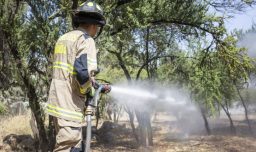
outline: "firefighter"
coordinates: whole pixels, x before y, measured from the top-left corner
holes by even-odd
[[[91,0],[88,0],[78,7],[74,12],[73,24],[75,29],[65,34],[59,38],[55,46],[53,66],[53,76],[50,88],[46,112],[55,118],[56,136],[56,144],[53,152],[61,151],[64,152],[77,151],[81,151],[82,126],[84,126],[84,112],[86,96],[94,85],[95,83],[94,77],[97,70],[97,60],[96,55],[97,53],[94,38],[100,34],[103,27],[106,23],[106,21],[103,15],[103,10],[98,4]],[[103,91],[108,92],[110,91],[110,87],[105,84]]]

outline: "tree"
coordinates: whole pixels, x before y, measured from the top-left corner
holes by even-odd
[[[26,88],[24,91],[27,95],[29,99],[29,105],[35,117],[40,139],[39,138],[40,147],[43,151],[47,151],[46,143],[48,143],[48,139],[44,123],[44,114],[41,106],[40,105],[40,101],[46,101],[49,84],[49,76],[50,70],[49,65],[51,65],[50,58],[57,37],[66,30],[68,26],[60,26],[66,20],[60,17],[59,18],[49,17],[61,4],[56,1],[52,1],[47,3],[39,1],[28,0],[26,1],[18,1],[12,2],[3,0],[2,3],[4,7],[1,10],[1,27],[6,44],[7,47],[3,50],[3,54],[9,54],[13,55],[6,60],[13,63],[13,67],[5,66],[4,68],[8,70],[9,69],[16,74],[9,76],[15,79],[19,86]]]

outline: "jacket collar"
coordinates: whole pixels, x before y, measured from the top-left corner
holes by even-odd
[[[89,36],[90,36],[84,28],[80,27],[79,27],[76,29],[81,31],[85,34]]]

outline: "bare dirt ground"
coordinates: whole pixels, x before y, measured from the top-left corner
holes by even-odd
[[[208,136],[205,131],[202,121],[187,120],[182,118],[179,120],[164,113],[163,113],[158,116],[159,118],[153,121],[154,145],[153,147],[145,148],[138,148],[130,129],[128,132],[124,132],[117,130],[115,134],[119,134],[118,139],[113,143],[109,142],[104,144],[100,143],[93,145],[93,151],[97,152],[120,151],[128,151],[145,152],[149,151],[160,152],[256,152],[256,139],[254,134],[250,132],[246,123],[243,119],[245,117],[242,115],[234,115],[234,124],[236,127],[236,135],[232,134],[229,127],[229,121],[224,117],[210,119],[210,126],[212,130],[212,135]],[[250,116],[253,130],[256,132],[256,121],[255,116]],[[125,121],[121,123],[125,123]]]
[[[153,121],[154,147],[144,148],[138,147],[127,120],[121,120],[118,126],[108,130],[108,133],[103,137],[99,135],[95,137],[92,143],[92,152],[107,152],[111,151],[130,152],[192,152],[256,152],[256,136],[252,133],[250,133],[242,115],[233,116],[237,134],[235,135],[230,132],[229,127],[229,122],[225,117],[210,119],[210,126],[212,130],[212,135],[207,136],[203,127],[199,122],[191,120],[183,120],[179,122],[176,118],[170,117],[166,113],[161,113],[156,120]],[[19,116],[12,118],[3,120],[0,120],[1,124],[0,131],[0,151],[34,151],[33,146],[33,140],[31,137],[31,132],[29,129],[28,118],[24,116]],[[256,116],[250,116],[254,132],[256,133]],[[187,121],[195,122],[195,124],[189,123],[183,123]],[[14,133],[11,138],[9,136]]]

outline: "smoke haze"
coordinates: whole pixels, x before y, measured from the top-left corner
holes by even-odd
[[[239,48],[240,47],[244,47],[248,49],[248,55],[251,57],[256,58],[256,33],[254,32],[246,34],[238,43]]]
[[[248,49],[248,55],[253,58],[256,58],[256,32],[253,32],[249,33],[242,37],[242,39],[238,41],[238,47],[244,47]],[[249,84],[249,88],[255,88],[256,86],[256,78],[254,74],[251,74],[250,77]]]

